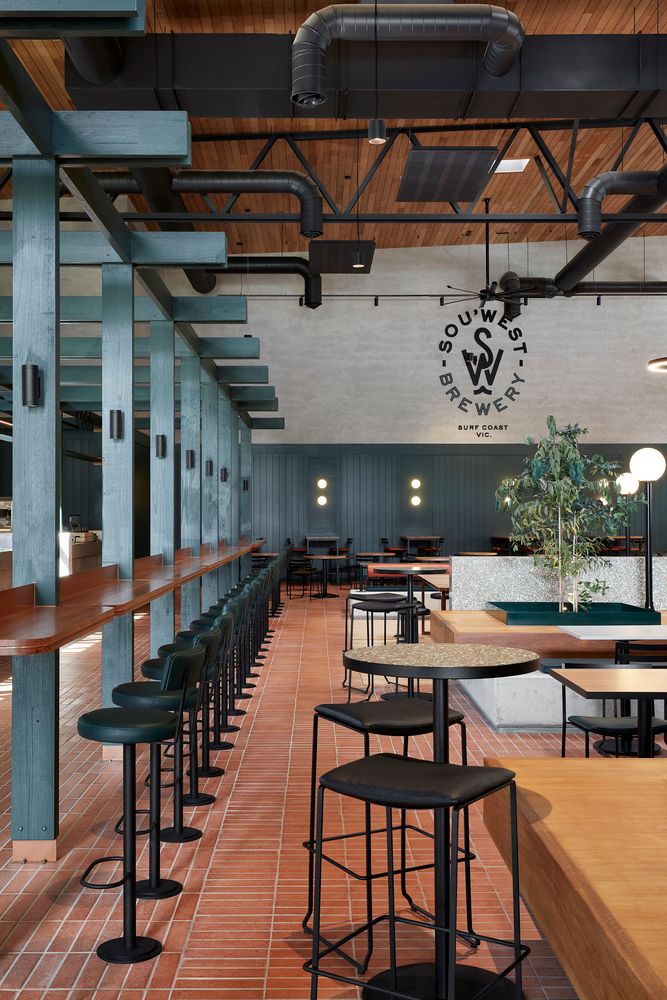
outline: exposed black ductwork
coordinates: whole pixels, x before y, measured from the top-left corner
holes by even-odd
[[[602,203],[605,197],[612,194],[621,194],[644,195],[655,194],[657,190],[657,176],[656,172],[640,171],[609,171],[596,176],[587,183],[578,202],[578,235],[589,242],[602,236]]]
[[[118,76],[124,66],[124,56],[119,40],[112,37],[101,37],[67,37],[63,39],[65,49],[78,73],[87,83],[94,85],[102,85],[110,83]]]
[[[308,259],[296,256],[272,256],[235,255],[228,257],[227,267],[217,273],[276,274],[300,274],[304,279],[304,304],[311,309],[315,309],[322,305],[322,283],[320,274],[310,272]]]
[[[299,198],[301,205],[300,231],[303,236],[313,239],[323,234],[323,211],[321,194],[306,175],[295,171],[259,170],[243,171],[185,171],[173,176],[170,182],[170,191],[177,196],[181,193],[284,193],[292,194]],[[135,177],[125,173],[97,173],[96,177],[106,192],[116,194],[142,194],[142,187],[137,181]],[[188,211],[183,207],[171,211]]]
[[[602,281],[580,282],[569,291],[565,292],[559,289],[552,279],[541,277],[520,277],[514,272],[507,272],[499,279],[498,286],[501,293],[498,297],[507,305],[519,307],[522,298],[552,298],[560,296],[570,297],[583,296],[621,296],[644,295],[652,296],[667,295],[667,281]],[[511,318],[517,318],[518,314]]]
[[[448,41],[487,41],[483,62],[486,72],[493,77],[501,77],[508,72],[524,40],[524,29],[517,15],[500,7],[484,4],[378,4],[377,9],[373,3],[360,4],[334,4],[312,14],[297,31],[292,47],[292,102],[300,106],[313,107],[326,102],[326,53],[333,41],[404,41],[408,43]]]
[[[323,217],[322,198],[316,187],[306,175],[295,171],[261,170],[247,171],[189,171],[178,174],[172,179],[172,192],[209,193],[225,192],[244,193],[289,193],[299,198],[301,205],[301,220],[300,231],[303,236],[313,238],[321,236],[323,232]]]
[[[554,283],[560,291],[569,292],[628,238],[638,231],[643,225],[642,221],[610,223],[604,227],[601,237],[582,249],[554,278]],[[656,186],[654,194],[638,195],[624,205],[622,211],[635,214],[658,212],[667,201],[667,166],[656,175]]]

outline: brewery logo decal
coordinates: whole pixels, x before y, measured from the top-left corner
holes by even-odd
[[[473,421],[457,425],[459,431],[474,433],[478,438],[489,438],[496,432],[508,430],[506,418],[520,398],[525,386],[524,370],[527,348],[523,332],[511,319],[504,318],[502,309],[486,305],[459,313],[454,321],[445,324],[443,337],[439,343],[441,362],[440,383],[449,402]]]

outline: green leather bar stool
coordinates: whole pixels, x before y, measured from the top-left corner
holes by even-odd
[[[232,649],[234,626],[234,619],[231,614],[221,613],[213,622],[213,628],[219,631],[221,636],[218,655],[216,661],[208,665],[202,701],[202,765],[199,773],[204,777],[212,777],[224,773],[221,769],[210,766],[210,751],[232,750],[235,744],[222,740],[222,734],[226,732],[238,731],[239,727],[230,725],[228,719],[229,679],[229,665]],[[193,623],[189,629],[177,633],[177,641],[194,643],[200,635],[205,635],[211,630],[207,625]],[[213,711],[213,728],[211,737],[210,724],[210,714],[211,706]]]
[[[198,839],[203,835],[199,829],[183,826],[183,804],[190,804],[183,792],[183,764],[184,716],[197,708],[199,688],[207,651],[202,644],[190,649],[183,649],[172,653],[167,657],[162,678],[158,681],[147,681],[131,682],[117,686],[112,693],[114,704],[141,709],[169,708],[177,713],[177,726],[174,741],[174,763],[173,826],[159,831],[159,837],[162,842],[182,843]],[[191,759],[190,772],[194,771],[191,763],[195,762],[195,790],[196,786],[196,732],[194,738],[195,752]],[[180,679],[180,686],[172,686],[172,677]],[[151,789],[156,779],[151,775]],[[190,750],[193,741],[191,735]]]
[[[132,708],[103,708],[85,714],[78,720],[78,733],[83,738],[104,744],[123,745],[123,855],[98,859],[90,864],[81,877],[80,882],[84,887],[99,889],[123,887],[123,932],[121,937],[102,942],[97,949],[97,955],[104,961],[116,964],[132,964],[156,957],[162,950],[161,942],[149,937],[138,936],[136,932],[136,901],[138,894],[136,875],[136,745],[150,744],[152,763],[155,749],[159,766],[160,743],[176,738],[177,721],[173,713],[161,710]],[[89,876],[95,867],[105,862],[123,862],[123,878],[109,883],[97,883],[90,881]],[[151,820],[156,819],[159,826],[159,780],[154,783],[157,788],[157,818],[152,810]]]

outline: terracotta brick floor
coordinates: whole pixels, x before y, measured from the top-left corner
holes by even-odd
[[[228,768],[225,776],[202,783],[218,797],[213,806],[186,811],[186,822],[203,828],[204,837],[194,844],[163,847],[163,871],[184,882],[184,893],[171,900],[138,903],[138,928],[164,942],[164,952],[157,960],[132,967],[106,966],[95,956],[95,944],[120,932],[120,892],[82,890],[78,876],[95,856],[118,853],[120,842],[112,830],[121,802],[121,764],[102,763],[98,746],[82,741],[75,732],[78,715],[100,703],[100,635],[70,645],[61,656],[61,861],[50,865],[14,864],[10,853],[10,663],[0,659],[0,998],[64,1000],[196,1000],[201,997],[241,1000],[306,1000],[310,981],[301,968],[310,946],[299,925],[305,904],[306,856],[300,844],[307,834],[309,770],[313,704],[342,699],[343,603],[297,600],[287,601],[252,699],[243,703],[247,710],[233,752],[217,754],[216,762]],[[495,936],[509,935],[509,876],[474,808],[471,836],[475,853],[473,887],[478,929]],[[547,734],[496,734],[483,721],[463,694],[454,687],[452,699],[468,718],[470,761],[479,763],[487,752],[534,756],[557,755],[557,737]],[[525,994],[529,1000],[577,1000],[550,949],[526,913],[522,934],[533,950],[524,966]],[[362,888],[331,869],[326,872],[323,924],[330,933],[342,933],[363,915]],[[361,755],[360,738],[339,728],[321,724],[320,770]],[[326,817],[328,833],[360,829],[360,805],[330,796]],[[429,957],[432,936],[419,928],[405,928],[399,939],[399,960],[409,962]],[[415,864],[428,859],[430,840],[416,834],[410,836],[409,855]],[[410,876],[415,900],[429,904],[431,873]],[[356,990],[323,980],[319,996],[353,1000]],[[147,618],[140,614],[136,620],[137,662],[147,655]],[[492,965],[505,957],[484,947],[474,956],[461,948],[461,959]],[[387,944],[380,930],[370,972],[387,966]],[[340,846],[339,858],[361,865],[362,841]],[[412,742],[412,754],[431,756],[426,738]],[[380,881],[376,885],[377,912],[385,909],[386,894]],[[350,968],[337,959],[331,967],[347,975]],[[145,871],[147,861],[144,841],[138,867]],[[458,738],[454,735],[452,757],[458,760]],[[378,837],[378,865],[386,860]],[[573,752],[581,753],[580,740],[572,738]],[[430,817],[422,815],[415,822],[427,825]],[[140,756],[142,778],[147,760]]]

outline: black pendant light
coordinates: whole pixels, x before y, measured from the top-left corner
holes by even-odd
[[[378,38],[378,25],[377,0],[375,0],[374,7],[374,77],[375,109],[374,118],[368,123],[368,142],[372,145],[384,145],[386,142],[386,128],[384,120],[379,117],[379,61]]]

